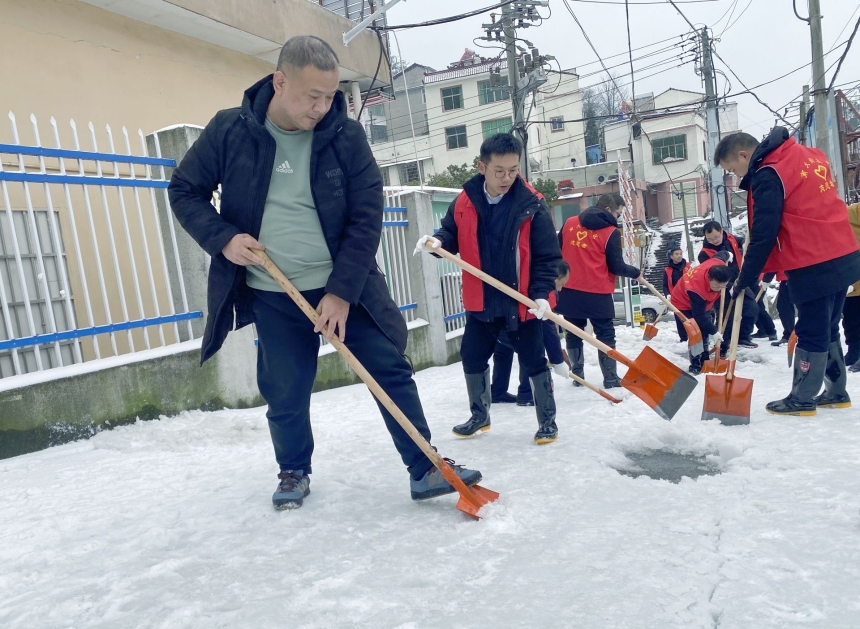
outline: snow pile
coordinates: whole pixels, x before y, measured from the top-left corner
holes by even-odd
[[[536,426],[533,409],[494,405],[492,431],[472,440],[456,440],[449,428],[468,414],[460,364],[420,372],[416,377],[440,453],[483,470],[486,485],[503,496],[477,523],[455,510],[455,496],[415,504],[409,500],[407,477],[368,392],[360,385],[314,394],[312,411],[317,445],[311,494],[300,511],[274,512],[269,502],[277,478],[263,409],[188,413],[101,433],[92,439],[0,462],[0,626],[5,628],[168,627],[413,628],[454,627],[627,628],[710,627],[755,629],[797,626],[846,629],[860,627],[860,492],[858,411],[821,411],[817,418],[778,418],[764,413],[764,403],[788,392],[790,377],[783,347],[742,351],[738,375],[755,379],[752,424],[735,428],[700,420],[705,380],[672,422],[665,422],[624,389],[615,407],[588,391],[556,379],[560,440],[542,448],[531,443]],[[656,450],[703,457],[722,474],[674,483],[620,475],[636,464],[630,457]],[[668,322],[650,344],[679,365],[686,366],[685,350]],[[619,349],[634,357],[643,346],[641,330],[619,328]],[[596,352],[587,347],[586,376],[599,383]],[[850,374],[849,392],[860,401],[860,374]]]

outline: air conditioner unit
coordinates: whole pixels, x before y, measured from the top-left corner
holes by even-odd
[[[603,175],[599,175],[601,176],[598,176],[597,180],[599,184],[603,184],[606,180],[606,177]]]

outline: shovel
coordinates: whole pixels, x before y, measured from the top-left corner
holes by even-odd
[[[634,361],[600,341],[555,313],[548,312],[546,316],[557,324],[626,366],[628,370],[621,382],[622,386],[630,391],[666,420],[671,420],[698,384],[697,380],[647,346]],[[531,309],[539,307],[534,301],[454,255],[441,248],[435,249],[428,242],[426,246],[429,251],[448,260],[473,275]]]
[[[702,368],[702,373],[711,373],[716,374],[725,373],[728,367],[728,360],[720,357],[721,345],[721,341],[715,344],[713,361],[710,360],[706,361]],[[725,287],[721,291],[719,315],[719,319],[720,325],[718,330],[721,336],[723,334],[728,320],[728,315],[724,317]],[[733,300],[728,311],[731,313],[731,308],[735,305]]]
[[[657,334],[659,330],[656,326],[656,322],[660,320],[665,313],[668,307],[664,306],[663,310],[656,316],[654,324],[650,323],[646,323],[643,333],[642,341],[648,341],[654,338]]]
[[[750,414],[753,380],[735,377],[734,372],[735,368],[744,294],[738,296],[735,306],[732,336],[729,351],[729,361],[725,377],[714,375],[706,375],[705,395],[701,420],[716,418],[724,425],[742,425],[750,423]]]
[[[787,345],[787,357],[788,367],[791,369],[793,362],[794,351],[798,341],[798,338],[795,331],[793,330],[789,338]]]
[[[643,278],[639,284],[643,284],[681,319],[688,336],[688,344],[691,355],[696,356],[700,354],[704,351],[704,344],[702,334],[697,322],[693,319],[687,317],[678,309],[664,296],[648,281]]]
[[[500,494],[477,485],[467,486],[459,477],[450,466],[423,437],[389,396],[338,337],[334,335],[330,342],[367,386],[376,399],[387,409],[403,429],[460,495],[456,508],[476,519],[480,519],[478,513],[483,506],[498,499]],[[263,266],[314,324],[318,321],[318,315],[316,311],[263,251],[254,250],[255,254],[263,260]]]

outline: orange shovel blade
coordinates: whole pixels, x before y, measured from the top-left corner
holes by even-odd
[[[702,416],[701,420],[718,419],[723,425],[742,425],[750,423],[750,415],[753,380],[735,376],[730,380],[723,376],[707,376]]]
[[[704,349],[703,337],[698,323],[693,319],[688,319],[682,323],[688,337],[688,345],[693,356],[701,354]]]
[[[728,359],[718,358],[714,360],[709,359],[705,362],[702,368],[702,373],[721,374],[725,374],[728,368]]]
[[[658,328],[654,325],[649,323],[644,327],[643,337],[643,341],[647,341],[650,340],[656,336],[658,332]]]
[[[646,345],[632,365],[627,364],[628,370],[621,382],[622,386],[630,391],[666,420],[671,420],[698,384],[697,380]]]
[[[496,501],[499,497],[498,493],[487,489],[477,485],[467,486],[454,471],[447,462],[443,460],[442,464],[439,468],[443,476],[457,491],[461,496],[456,506],[458,510],[463,512],[475,519],[480,519],[479,512],[484,505]]]
[[[798,337],[794,331],[792,331],[787,344],[787,357],[788,367],[792,367],[794,351],[798,341]]]

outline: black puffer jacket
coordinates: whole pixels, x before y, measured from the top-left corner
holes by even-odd
[[[245,283],[246,270],[228,261],[221,252],[232,237],[243,232],[258,238],[276,150],[276,143],[264,126],[267,108],[274,94],[271,74],[247,90],[241,107],[220,111],[214,116],[174,172],[168,189],[172,210],[183,227],[212,258],[208,282],[208,315],[200,359],[204,362],[219,349],[231,328],[239,329],[252,321],[252,293]],[[311,188],[321,225],[334,265],[325,290],[353,304],[361,304],[403,353],[408,338],[405,323],[389,294],[384,277],[377,268],[376,257],[382,229],[383,201],[381,176],[360,123],[347,119],[345,98],[338,92],[330,110],[314,130],[311,160]],[[220,215],[210,203],[212,194],[220,182],[222,189]]]

